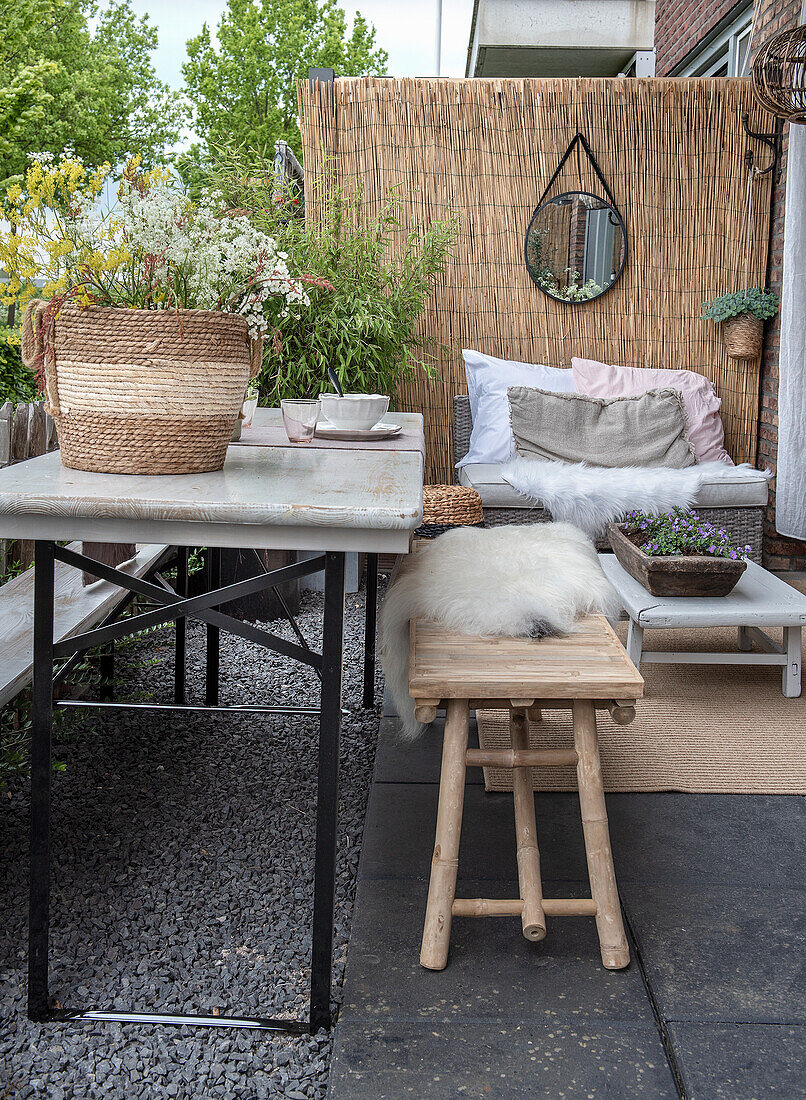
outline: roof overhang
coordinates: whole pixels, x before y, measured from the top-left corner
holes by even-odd
[[[499,77],[615,76],[622,70],[636,52],[652,50],[654,38],[654,0],[475,0],[471,27],[466,76]]]

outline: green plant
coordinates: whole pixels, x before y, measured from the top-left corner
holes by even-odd
[[[718,323],[747,313],[763,321],[774,317],[778,311],[779,305],[778,295],[772,289],[753,288],[742,291],[728,293],[703,304],[702,319],[709,319]]]
[[[678,508],[667,514],[654,516],[638,511],[630,513],[625,517],[624,530],[648,556],[703,555],[725,557],[735,560],[751,552],[752,546],[736,547],[725,530],[702,520],[696,512]]]
[[[417,327],[450,254],[458,231],[455,219],[402,228],[403,197],[399,189],[390,189],[374,213],[366,211],[359,191],[350,194],[333,186],[326,175],[309,185],[305,203],[317,216],[303,220],[294,191],[279,191],[272,167],[255,154],[235,150],[222,154],[222,163],[207,183],[238,211],[247,211],[254,224],[274,240],[292,270],[303,270],[323,279],[332,289],[310,295],[310,301],[292,304],[275,322],[273,346],[267,348],[259,381],[261,404],[277,405],[282,397],[311,397],[327,386],[326,369],[332,365],[344,390],[394,394],[402,380],[414,377],[420,371],[434,377],[434,353],[439,346]]]
[[[22,362],[19,343],[19,334],[0,324],[0,407],[8,400],[15,404],[33,401],[39,399],[35,376]]]

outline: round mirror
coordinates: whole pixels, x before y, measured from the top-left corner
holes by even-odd
[[[525,243],[525,258],[528,271],[535,284],[552,299],[569,303],[583,303],[599,297],[611,287],[622,273],[626,261],[627,245],[624,223],[618,210],[605,199],[587,192],[567,192],[545,201],[535,210],[528,228]]]

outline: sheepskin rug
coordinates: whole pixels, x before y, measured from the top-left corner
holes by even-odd
[[[577,463],[519,457],[509,461],[500,472],[503,479],[530,501],[541,504],[557,520],[574,524],[594,538],[601,534],[608,523],[623,519],[629,511],[640,510],[655,515],[671,511],[674,507],[690,508],[706,481],[757,479],[760,471],[746,464],[735,466],[720,462],[710,462],[679,469],[652,467],[603,468]]]
[[[380,613],[381,657],[386,681],[406,738],[415,738],[424,728],[414,720],[414,704],[408,693],[409,649],[409,621],[418,618],[428,619],[452,631],[471,635],[536,637],[572,632],[576,618],[589,612],[617,616],[620,604],[602,570],[592,541],[579,529],[567,523],[553,522],[482,529],[460,528],[444,533],[405,558],[384,599]]]

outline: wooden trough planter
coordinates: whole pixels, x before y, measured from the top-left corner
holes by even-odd
[[[718,597],[729,595],[746,569],[746,561],[705,555],[648,556],[627,533],[622,525],[610,523],[607,530],[611,547],[621,566],[654,596]]]

